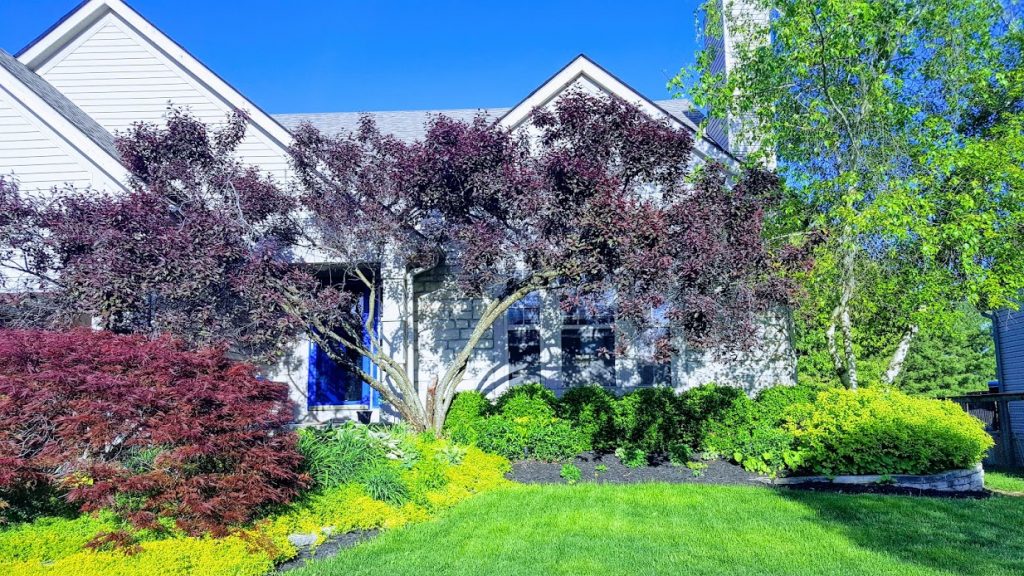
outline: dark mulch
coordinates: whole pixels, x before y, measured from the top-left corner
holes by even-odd
[[[288,561],[278,565],[277,572],[282,573],[302,567],[309,561],[333,557],[338,554],[341,550],[352,547],[362,542],[373,538],[379,534],[379,530],[370,530],[366,531],[356,531],[329,537],[320,545],[311,551],[307,548],[300,551],[299,555]]]
[[[759,475],[747,471],[737,465],[721,460],[711,460],[706,463],[708,467],[697,475],[686,466],[674,466],[667,462],[639,468],[627,468],[613,455],[600,455],[592,453],[583,453],[572,462],[581,470],[582,477],[581,482],[589,482],[615,484],[626,484],[647,482],[763,485]],[[551,463],[532,460],[513,462],[511,473],[506,477],[519,483],[536,484],[566,483],[560,475],[563,463]],[[595,468],[599,465],[607,466],[607,470],[598,473]]]
[[[581,470],[581,482],[617,484],[628,484],[648,482],[717,484],[724,485],[754,485],[794,491],[822,492],[854,494],[872,494],[901,495],[952,498],[985,498],[990,496],[990,492],[949,492],[901,487],[883,484],[856,485],[819,482],[785,485],[773,485],[769,478],[746,470],[736,464],[720,459],[706,460],[707,467],[698,475],[685,466],[675,466],[667,462],[635,469],[626,467],[613,455],[599,455],[591,453],[583,453],[572,462]],[[512,472],[507,475],[510,480],[527,484],[566,484],[560,474],[563,463],[526,460],[512,463]],[[607,467],[606,471],[599,473],[594,469],[601,464]]]

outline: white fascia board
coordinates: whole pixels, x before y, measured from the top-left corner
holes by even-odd
[[[5,69],[0,68],[0,88],[6,92],[18,103],[34,116],[59,139],[64,141],[82,160],[83,165],[92,165],[112,183],[124,190],[128,177],[128,172],[122,163],[71,122]]]
[[[673,126],[686,128],[694,137],[694,151],[700,159],[717,161],[731,168],[735,168],[738,164],[737,160],[703,135],[699,127],[687,118],[681,120],[668,113],[652,101],[639,93],[584,55],[580,55],[538,88],[500,119],[499,124],[506,129],[514,130],[527,121],[534,110],[546,105],[560,95],[580,78],[585,78],[610,94],[636,106],[652,118],[665,121]]]
[[[100,18],[109,12],[113,12],[186,72],[208,88],[212,93],[237,109],[246,111],[255,127],[267,134],[286,153],[293,140],[291,133],[173,40],[120,0],[88,0],[32,44],[17,55],[18,59],[35,72]]]

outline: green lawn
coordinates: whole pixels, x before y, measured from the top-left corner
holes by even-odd
[[[519,486],[479,496],[461,505],[436,520],[391,532],[377,539],[290,574],[297,576],[324,575],[570,575],[662,574],[667,575],[990,575],[1024,574],[1024,498],[998,497],[985,500],[967,500],[819,494],[748,487],[649,484],[620,487],[589,485],[532,487]]]
[[[985,475],[985,484],[987,488],[1003,492],[1014,493],[1024,493],[1024,470],[1019,470],[991,471],[986,470]]]

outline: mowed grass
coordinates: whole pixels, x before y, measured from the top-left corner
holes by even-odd
[[[434,521],[400,529],[289,574],[294,576],[409,575],[756,575],[1024,575],[1024,498],[996,497],[980,501],[887,496],[820,494],[752,487],[647,484],[637,485],[518,486],[473,498]]]
[[[985,470],[985,482],[986,488],[1003,492],[1024,494],[1024,469],[1015,469],[1017,470],[994,471]]]

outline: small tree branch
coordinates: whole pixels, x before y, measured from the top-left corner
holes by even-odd
[[[904,364],[909,352],[912,342],[919,330],[919,326],[913,323],[904,333],[893,355],[890,360],[888,367],[883,377],[883,383],[889,385],[894,383],[901,372]]]

